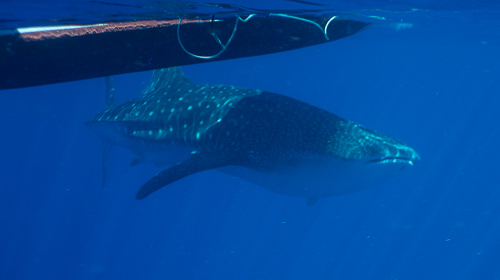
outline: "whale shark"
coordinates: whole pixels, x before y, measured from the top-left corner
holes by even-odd
[[[152,80],[140,97],[120,104],[115,104],[112,93],[108,93],[108,107],[85,124],[101,137],[106,145],[117,145],[129,149],[134,155],[131,166],[149,161],[158,166],[169,166],[145,183],[136,194],[136,199],[141,200],[164,187],[192,174],[213,169],[235,176],[280,194],[307,198],[307,204],[312,205],[321,197],[334,196],[359,191],[393,177],[417,162],[420,158],[416,151],[402,142],[322,109],[280,94],[228,85],[197,84],[190,81],[178,67],[154,70]]]

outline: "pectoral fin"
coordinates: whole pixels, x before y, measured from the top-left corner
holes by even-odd
[[[143,185],[136,194],[136,199],[141,200],[163,187],[183,178],[195,173],[207,170],[226,166],[231,164],[230,161],[225,158],[212,155],[206,155],[199,153],[194,153],[186,160],[176,164],[159,173]]]

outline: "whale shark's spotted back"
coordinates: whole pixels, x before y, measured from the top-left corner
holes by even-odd
[[[187,80],[178,67],[159,70],[154,72],[154,76],[151,83],[143,93],[142,97],[126,102],[120,105],[111,106],[90,120],[89,125],[107,122],[122,125],[130,137],[134,137],[147,141],[171,141],[177,143],[195,144],[212,126],[222,121],[223,116],[234,107],[243,97],[261,94],[259,90],[244,89],[223,85],[196,85]]]
[[[313,202],[319,197],[342,194],[365,188],[377,182],[391,177],[419,159],[418,155],[413,149],[394,139],[300,101],[278,94],[224,85],[198,85],[189,81],[177,67],[155,71],[152,81],[141,97],[118,105],[112,105],[89,121],[87,125],[111,143],[129,148],[135,155],[134,163],[150,161],[160,165],[172,165],[148,181],[137,194],[138,199],[144,198],[153,192],[177,180],[200,171],[217,168],[282,194],[307,197]]]

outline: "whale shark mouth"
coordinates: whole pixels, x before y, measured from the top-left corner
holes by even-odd
[[[415,164],[419,157],[417,156],[411,157],[386,156],[388,157],[383,157],[369,160],[364,163],[367,164],[383,164],[400,163],[407,164],[411,166]]]

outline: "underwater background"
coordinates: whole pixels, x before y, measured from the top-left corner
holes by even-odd
[[[362,32],[337,41],[283,53],[187,66],[182,68],[190,79],[198,83],[228,84],[278,93],[304,101],[403,141],[419,151],[422,160],[400,176],[366,190],[346,195],[320,199],[313,207],[306,206],[306,199],[283,196],[217,171],[207,171],[186,178],[141,201],[135,200],[135,193],[142,184],[162,169],[149,164],[130,167],[131,153],[115,146],[110,154],[106,188],[101,189],[101,140],[82,124],[105,107],[105,83],[103,78],[13,90],[0,91],[1,104],[0,133],[0,279],[392,279],[500,279],[500,150],[500,3],[496,1],[327,1],[301,2],[300,1],[218,1],[259,9],[325,9],[372,19],[374,24]],[[61,23],[83,23],[134,18],[136,14],[170,11],[174,14],[185,7],[175,2],[127,1],[4,1],[0,17],[0,29]],[[137,97],[150,81],[151,71],[115,76],[116,98],[122,102]]]

